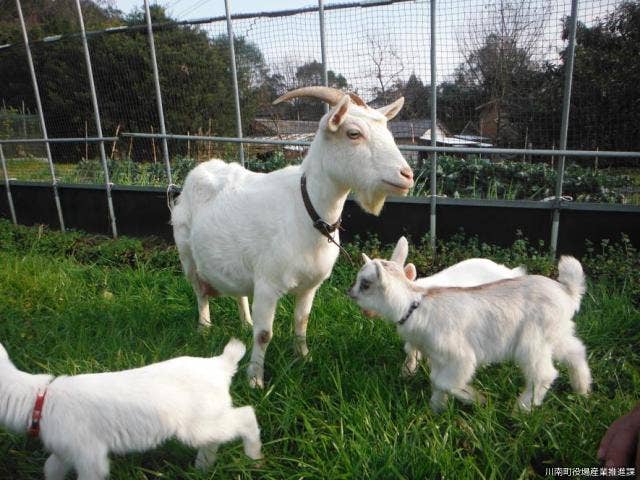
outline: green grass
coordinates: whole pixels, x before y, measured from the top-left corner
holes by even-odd
[[[232,388],[236,405],[251,404],[256,408],[264,443],[265,464],[258,468],[245,457],[238,441],[221,448],[218,463],[209,471],[201,472],[192,467],[196,451],[172,441],[151,452],[113,457],[111,479],[188,479],[231,478],[298,479],[536,478],[547,466],[596,467],[595,452],[607,425],[634,405],[640,386],[640,315],[638,311],[638,253],[627,243],[596,247],[584,263],[592,277],[581,311],[576,318],[578,334],[586,342],[594,378],[594,393],[587,399],[572,394],[564,369],[542,406],[529,415],[513,411],[514,402],[524,382],[521,372],[510,364],[481,369],[474,383],[489,397],[487,406],[469,407],[453,401],[441,416],[429,411],[428,366],[411,379],[401,379],[402,344],[392,326],[380,320],[365,318],[344,293],[355,274],[355,268],[341,261],[317,295],[308,331],[311,358],[303,362],[293,354],[292,299],[287,296],[280,302],[274,324],[274,337],[267,354],[265,391],[249,389],[243,369],[237,375]],[[30,372],[50,372],[57,375],[125,369],[185,354],[206,356],[220,353],[228,338],[235,335],[249,345],[252,333],[238,321],[235,302],[226,298],[212,301],[213,328],[203,334],[196,327],[197,309],[191,289],[178,270],[174,249],[134,240],[118,241],[11,226],[0,221],[0,338],[17,367]],[[523,261],[534,271],[551,271],[551,261],[521,241],[508,250],[468,241],[441,245],[437,259],[422,247],[410,253],[423,272],[434,270],[467,254],[476,255],[479,251],[512,264]],[[0,479],[40,479],[46,454],[38,442],[0,429]],[[376,254],[380,246],[371,242],[362,247]]]

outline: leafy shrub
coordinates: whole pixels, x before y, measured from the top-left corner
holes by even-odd
[[[437,173],[438,194],[457,197],[541,200],[554,195],[557,171],[545,163],[526,163],[511,161],[494,161],[484,158],[474,158],[464,159],[456,157],[444,156],[438,158]],[[608,170],[596,170],[569,163],[565,170],[563,194],[570,196],[577,201],[589,201],[613,203],[625,203],[625,196],[618,190],[622,187],[627,187],[633,184],[631,176],[613,174]],[[417,179],[413,195],[423,195],[429,190],[430,160],[422,170],[414,172]]]
[[[160,239],[152,237],[137,239],[124,237],[116,240],[104,236],[83,234],[75,231],[63,233],[40,226],[33,227],[15,226],[8,220],[0,219],[0,250],[58,256],[70,256],[80,262],[115,267],[145,267],[157,269],[168,269],[180,274],[181,269],[176,248]],[[462,260],[473,257],[488,258],[511,267],[524,265],[530,274],[556,275],[556,260],[550,256],[543,241],[534,246],[527,238],[520,235],[510,247],[502,247],[481,242],[477,237],[470,237],[460,233],[447,240],[439,240],[435,251],[430,247],[428,235],[418,242],[410,241],[409,261],[415,264],[421,277],[430,275]],[[635,294],[635,298],[640,298],[640,254],[627,236],[622,235],[620,241],[603,240],[598,249],[587,240],[588,253],[580,259],[588,276],[592,278],[606,278],[610,287],[626,289]],[[389,258],[395,245],[384,245],[374,235],[365,240],[357,238],[345,247],[352,259],[352,265],[342,253],[332,274],[340,284],[346,285],[353,281],[355,271],[360,266],[360,252],[365,252],[371,257]]]

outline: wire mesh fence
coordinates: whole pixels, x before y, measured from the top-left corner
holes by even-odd
[[[430,150],[438,149],[437,194],[456,197],[541,200],[554,196],[559,156],[547,151],[560,148],[560,131],[570,31],[571,0],[450,0],[438,2],[435,23],[438,36],[436,67],[437,119],[431,119],[430,1],[399,0],[363,3],[336,3],[324,6],[328,85],[356,92],[375,108],[405,96],[405,107],[389,127],[416,172],[415,195],[429,195]],[[640,204],[640,95],[636,92],[640,74],[638,58],[639,2],[580,0],[567,149],[592,152],[568,159],[563,191],[574,200]],[[217,156],[232,162],[239,159],[239,143],[226,143],[217,138],[237,136],[228,30],[225,17],[175,23],[156,5],[151,11],[163,109],[174,182],[180,185],[187,171],[198,162]],[[318,6],[296,10],[235,15],[233,21],[236,68],[244,135],[254,139],[310,142],[325,108],[314,101],[300,99],[274,107],[270,102],[289,89],[324,83]],[[150,48],[143,9],[128,15],[100,12],[100,7],[87,1],[82,5],[91,31],[88,40],[104,137],[117,137],[104,145],[110,174],[113,183],[166,185]],[[58,181],[76,183],[103,183],[96,130],[77,16],[66,15],[65,32],[45,31],[34,3],[25,2],[25,14],[46,126],[50,138],[79,138],[76,142],[50,144]],[[37,120],[34,93],[19,29],[0,30],[0,77],[0,140],[42,137]],[[43,143],[12,143],[3,145],[10,178],[51,181]],[[302,160],[306,147],[251,143],[243,145],[249,169],[267,171]],[[438,131],[437,145],[431,145],[431,130]],[[59,39],[45,38],[55,32],[64,34]]]

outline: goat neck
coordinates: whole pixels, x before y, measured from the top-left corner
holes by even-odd
[[[302,172],[306,175],[307,189],[309,197],[313,206],[319,215],[321,219],[330,224],[337,222],[340,218],[350,189],[332,180],[327,173],[322,170],[321,165],[315,162],[304,162],[302,166]]]
[[[7,360],[0,360],[0,424],[14,432],[25,432],[29,424],[31,415],[38,392],[43,392],[53,377],[50,375],[34,375],[18,370]]]
[[[402,321],[413,304],[418,303],[421,305],[424,299],[424,293],[405,285],[397,284],[387,285],[387,291],[385,297],[387,310],[384,315],[395,324],[401,326],[410,323],[410,319]],[[413,319],[417,312],[413,311],[409,318]]]

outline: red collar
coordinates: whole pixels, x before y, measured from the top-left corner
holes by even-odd
[[[33,410],[31,419],[31,423],[27,431],[30,436],[35,438],[39,436],[40,428],[40,420],[42,416],[42,412],[45,398],[47,390],[46,389],[42,392],[38,393],[35,404]]]

